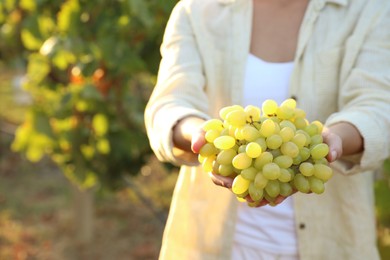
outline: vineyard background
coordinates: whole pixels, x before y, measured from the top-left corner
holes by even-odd
[[[62,1],[56,0],[0,0],[0,259],[83,259],[157,259],[163,231],[178,170],[173,166],[159,163],[151,152],[147,141],[143,124],[143,110],[154,85],[160,56],[159,51],[163,30],[176,0],[155,1],[133,0],[99,0],[95,1],[73,0]],[[378,241],[383,259],[390,259],[390,163],[386,162],[375,184],[377,204]]]

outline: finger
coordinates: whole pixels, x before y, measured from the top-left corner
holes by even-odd
[[[203,145],[206,143],[206,140],[204,136],[205,136],[205,132],[202,130],[201,130],[192,135],[191,148],[193,152],[198,154]]]
[[[209,175],[212,180],[214,183],[215,184],[219,186],[225,187],[229,189],[233,188],[232,187],[233,180],[232,178],[219,175],[215,174],[211,172],[209,172]]]
[[[281,203],[287,198],[280,195],[278,196],[277,196],[274,202],[276,205]]]
[[[261,207],[269,204],[268,200],[264,199],[263,198],[257,207]]]
[[[324,131],[323,136],[324,143],[326,143],[329,147],[329,152],[326,158],[330,162],[332,162],[336,160],[341,157],[342,153],[342,142],[341,138],[337,135],[328,131]]]

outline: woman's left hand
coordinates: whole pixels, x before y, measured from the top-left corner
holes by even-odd
[[[329,152],[326,158],[329,162],[333,162],[340,158],[342,155],[343,149],[343,145],[341,137],[337,134],[333,132],[328,128],[324,128],[322,135],[324,143],[326,143],[329,147]]]

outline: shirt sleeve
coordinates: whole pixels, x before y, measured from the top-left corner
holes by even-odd
[[[334,167],[346,174],[351,174],[369,170],[375,170],[382,166],[384,160],[390,156],[390,29],[390,14],[388,5],[385,6],[387,10],[376,16],[370,25],[370,29],[363,42],[356,60],[355,65],[341,87],[338,103],[341,112],[336,113],[329,117],[326,124],[330,125],[342,122],[348,122],[354,125],[360,132],[364,140],[364,151],[359,155],[344,157],[340,160],[334,163]]]
[[[158,73],[157,83],[149,100],[145,110],[145,124],[151,147],[154,152],[160,161],[169,162],[178,166],[183,164],[190,165],[199,164],[194,160],[195,156],[187,152],[180,151],[173,147],[172,134],[172,127],[181,119],[188,116],[196,116],[201,118],[208,119],[208,99],[204,91],[206,83],[204,75],[202,62],[191,24],[191,20],[185,2],[180,0],[173,10],[170,17],[165,30],[161,51],[162,58]]]

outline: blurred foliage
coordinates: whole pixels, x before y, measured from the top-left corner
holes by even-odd
[[[170,12],[177,0],[152,1],[136,0],[69,0],[65,1],[53,0],[1,0],[0,5],[0,57],[5,63],[25,64],[27,79],[23,87],[32,95],[33,104],[28,110],[26,118],[16,132],[16,137],[12,145],[12,150],[24,153],[30,161],[36,162],[46,155],[52,158],[62,169],[68,178],[86,188],[97,185],[111,189],[121,188],[124,183],[122,179],[124,174],[137,174],[147,158],[151,153],[144,128],[143,111],[153,85],[160,58],[159,47],[166,22]]]
[[[376,212],[379,220],[379,224],[381,224],[384,226],[390,227],[390,199],[389,201],[390,195],[390,159],[387,159],[384,163],[382,171],[383,171],[383,176],[384,178],[380,180],[377,180],[375,184],[375,188],[376,208],[377,212]]]

